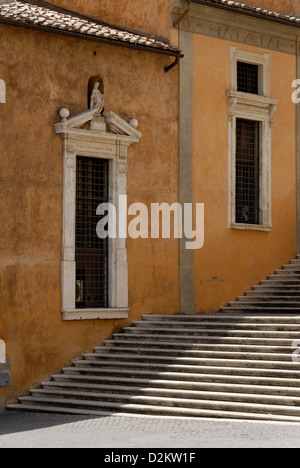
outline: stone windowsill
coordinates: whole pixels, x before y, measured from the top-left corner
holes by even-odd
[[[242,224],[234,223],[230,225],[231,229],[233,229],[247,231],[255,231],[270,232],[273,228],[273,226],[269,225],[262,225],[246,224]]]
[[[129,308],[109,308],[107,309],[79,309],[67,311],[63,311],[63,320],[68,321],[96,320],[114,320],[127,319],[128,317]]]

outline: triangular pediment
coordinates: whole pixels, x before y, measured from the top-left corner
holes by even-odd
[[[115,134],[121,135],[132,136],[130,137],[140,138],[142,135],[139,131],[135,129],[132,125],[113,112],[104,112],[103,115],[106,122],[108,126],[110,131]]]
[[[64,127],[67,128],[80,128],[90,121],[92,121],[97,111],[96,109],[92,109],[94,110],[89,110],[81,113],[68,119],[64,122]]]
[[[67,133],[73,130],[84,130],[85,132],[89,132],[102,134],[108,134],[119,135],[125,137],[129,137],[135,140],[139,140],[141,138],[142,134],[128,122],[113,112],[103,112],[103,117],[98,114],[96,109],[85,111],[75,116],[68,118],[64,117],[61,122],[57,123],[55,127],[57,133]],[[66,109],[61,109],[60,116],[65,115],[62,111],[66,111]]]

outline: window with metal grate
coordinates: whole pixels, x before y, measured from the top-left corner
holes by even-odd
[[[99,219],[96,215],[97,208],[99,204],[108,202],[108,160],[82,157],[77,157],[76,194],[76,308],[80,309],[83,308],[108,308],[108,239],[99,239],[96,233],[96,227]]]
[[[236,223],[247,224],[260,224],[259,202],[260,198],[260,122],[238,118],[236,121],[236,206]]]
[[[259,89],[259,74],[258,65],[247,63],[237,61],[237,91],[242,92],[254,94],[258,94]]]

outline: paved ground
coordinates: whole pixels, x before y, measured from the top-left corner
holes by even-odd
[[[300,448],[300,424],[260,423],[253,422],[213,420],[162,419],[158,418],[110,417],[101,418],[30,413],[18,413],[8,412],[0,414],[0,448],[124,448],[202,448],[231,447],[235,448],[258,447],[264,448],[271,447]]]

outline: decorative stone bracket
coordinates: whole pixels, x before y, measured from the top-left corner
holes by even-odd
[[[126,239],[109,239],[109,309],[76,310],[75,286],[76,280],[75,245],[76,195],[76,156],[100,158],[109,160],[109,172],[110,186],[109,201],[118,207],[119,196],[127,194],[127,150],[130,145],[139,141],[142,135],[136,128],[138,122],[133,119],[130,124],[113,112],[103,112],[104,118],[94,110],[89,110],[68,119],[70,112],[66,109],[61,109],[60,114],[62,120],[55,125],[55,132],[61,136],[63,143],[64,174],[63,179],[63,239],[62,262],[62,311],[64,320],[106,319],[123,319],[128,317],[128,269],[126,243]]]
[[[258,119],[261,117],[265,118],[266,116],[268,117],[270,126],[274,123],[273,117],[275,113],[278,100],[261,96],[260,96],[234,91],[227,91],[226,94],[228,98],[228,112],[229,122],[237,114],[242,117],[244,113],[245,118],[253,117]]]

